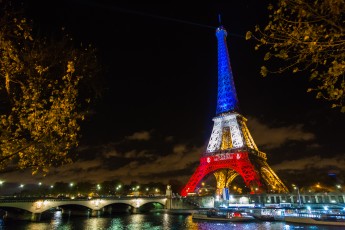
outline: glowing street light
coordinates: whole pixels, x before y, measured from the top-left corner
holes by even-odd
[[[72,182],[68,185],[71,187],[75,186],[74,185],[74,183]]]
[[[116,188],[116,191],[120,190],[122,187],[121,183],[120,186],[119,184]]]
[[[299,206],[301,206],[301,198],[299,190],[299,187],[295,186],[297,185],[292,184],[293,187],[296,191],[297,189],[298,196]]]
[[[20,184],[20,186],[18,187],[23,188],[24,186],[24,184]]]

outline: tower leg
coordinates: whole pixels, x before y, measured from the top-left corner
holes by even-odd
[[[226,177],[225,172],[227,170],[221,170],[217,171],[213,173],[215,177],[217,182],[217,186],[216,193],[217,195],[221,196],[223,192],[223,188],[227,187],[226,186]]]
[[[202,179],[205,175],[206,176],[204,167],[201,165],[200,164],[192,176],[187,184],[183,189],[181,192],[181,196],[187,196],[188,194],[189,193],[194,192],[195,189],[197,185]]]
[[[233,180],[238,174],[235,170],[231,169],[221,169],[213,173],[216,179],[217,183],[217,195],[222,195],[223,189],[225,188],[229,188],[230,185]]]

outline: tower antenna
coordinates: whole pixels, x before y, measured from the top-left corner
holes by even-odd
[[[221,16],[222,15],[218,14],[218,17],[219,25],[223,24],[221,22]]]

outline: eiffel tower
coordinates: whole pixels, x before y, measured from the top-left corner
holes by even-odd
[[[217,182],[217,193],[220,195],[223,189],[228,187],[237,176],[241,176],[252,194],[266,192],[285,193],[289,192],[287,188],[270,167],[267,162],[267,158],[266,154],[260,151],[256,145],[246,125],[247,119],[239,113],[238,100],[234,83],[226,41],[227,32],[223,26],[219,26],[216,30],[216,35],[218,43],[218,90],[216,116],[213,118],[214,124],[210,139],[206,151],[200,158],[200,164],[182,191],[180,195],[185,196],[189,193],[193,192],[203,179],[212,173],[215,177]]]

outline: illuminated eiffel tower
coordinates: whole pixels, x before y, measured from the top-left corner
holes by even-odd
[[[226,41],[227,31],[221,26],[216,29],[216,35],[218,42],[218,90],[216,116],[213,118],[214,124],[210,139],[205,153],[200,157],[200,164],[181,193],[185,197],[188,193],[192,193],[204,178],[211,174],[215,176],[217,183],[217,190],[218,194],[222,193],[223,188],[227,188],[237,176],[241,176],[246,186],[250,189],[251,193],[271,192],[284,193],[288,192],[287,188],[270,167],[267,162],[266,154],[260,151],[256,145],[246,125],[246,119],[239,112],[237,96],[232,74]]]

